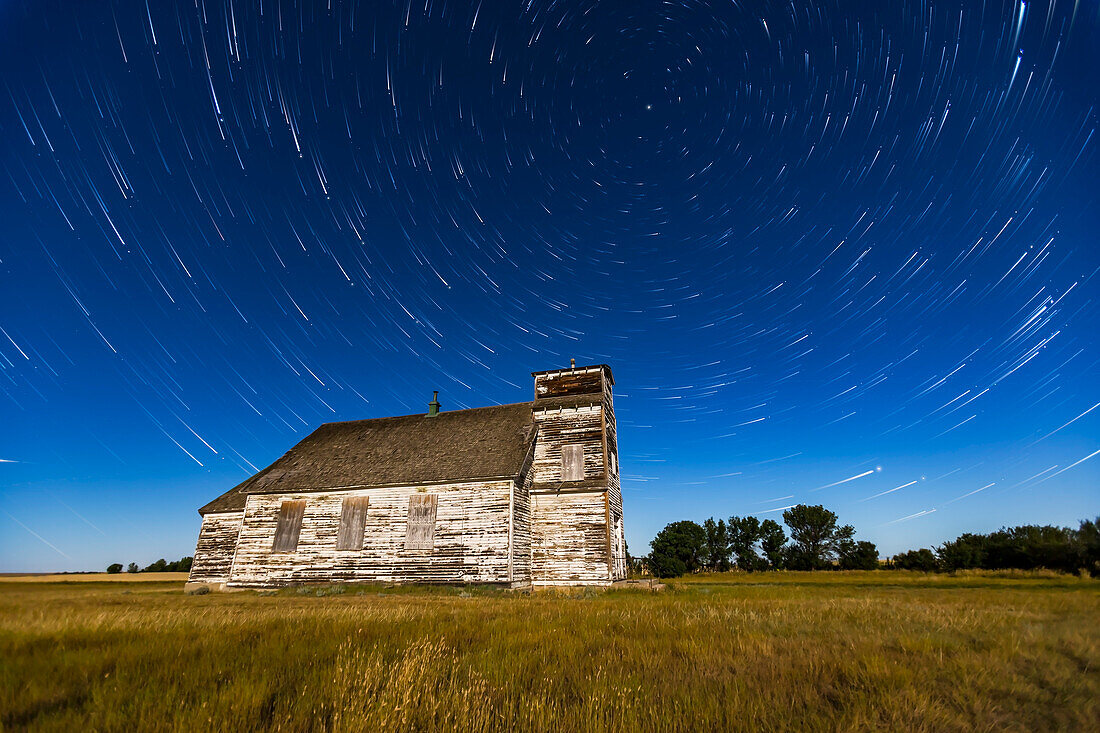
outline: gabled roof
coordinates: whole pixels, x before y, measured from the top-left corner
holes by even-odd
[[[243,510],[247,495],[389,485],[413,485],[514,477],[521,474],[534,431],[531,402],[443,412],[435,416],[415,415],[323,424],[271,465],[198,510],[200,514]]]

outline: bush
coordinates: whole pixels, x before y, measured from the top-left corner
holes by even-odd
[[[913,570],[925,572],[932,572],[937,570],[939,566],[936,557],[930,549],[924,548],[917,550],[911,550],[894,556],[892,560],[892,565],[895,569],[904,570]]]
[[[942,545],[937,551],[940,567],[947,571],[978,569],[992,570],[1013,569],[1029,570],[1042,568],[1072,573],[1081,570],[1096,572],[1100,567],[1100,551],[1095,521],[1084,520],[1077,530],[1064,527],[1029,525],[1005,528],[986,535],[967,533]]]
[[[682,576],[687,572],[687,565],[680,558],[666,554],[651,554],[649,561],[649,570],[656,578],[670,578]]]
[[[873,570],[879,567],[877,546],[868,541],[859,541],[840,547],[838,566],[843,570]]]
[[[107,574],[116,574],[121,573],[123,568],[122,564],[118,563],[113,563],[108,566],[106,570]]]

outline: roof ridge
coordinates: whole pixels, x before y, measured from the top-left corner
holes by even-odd
[[[508,403],[496,405],[487,405],[478,407],[457,409],[458,410],[441,410],[433,419],[450,415],[473,412],[480,410],[505,408],[504,407],[532,406],[534,402],[528,401]],[[379,420],[398,419],[420,417],[426,417],[428,413],[412,413],[404,415],[394,415],[371,418],[362,418],[350,420],[336,421],[321,423],[319,427],[331,425],[341,425]]]

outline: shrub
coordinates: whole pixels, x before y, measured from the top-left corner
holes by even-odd
[[[873,570],[879,567],[877,546],[868,541],[858,541],[843,545],[840,549],[838,565],[841,570]]]
[[[925,572],[932,572],[938,570],[938,563],[936,557],[930,549],[926,548],[922,548],[918,550],[911,550],[894,556],[892,560],[892,564],[895,569],[904,570],[915,570]]]

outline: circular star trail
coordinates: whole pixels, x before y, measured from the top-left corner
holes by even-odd
[[[270,462],[320,422],[418,412],[437,388],[446,409],[530,399],[529,371],[577,363],[610,363],[616,372],[628,536],[636,552],[666,520],[771,512],[798,502],[825,503],[892,552],[959,531],[1033,521],[1066,523],[1095,509],[1100,422],[1097,310],[1098,141],[1100,13],[1092,2],[458,2],[145,1],[108,3],[5,3],[1,6],[0,171],[0,459],[10,518],[70,555],[154,511],[186,550],[193,508]],[[26,533],[2,546],[12,566],[59,560]]]

